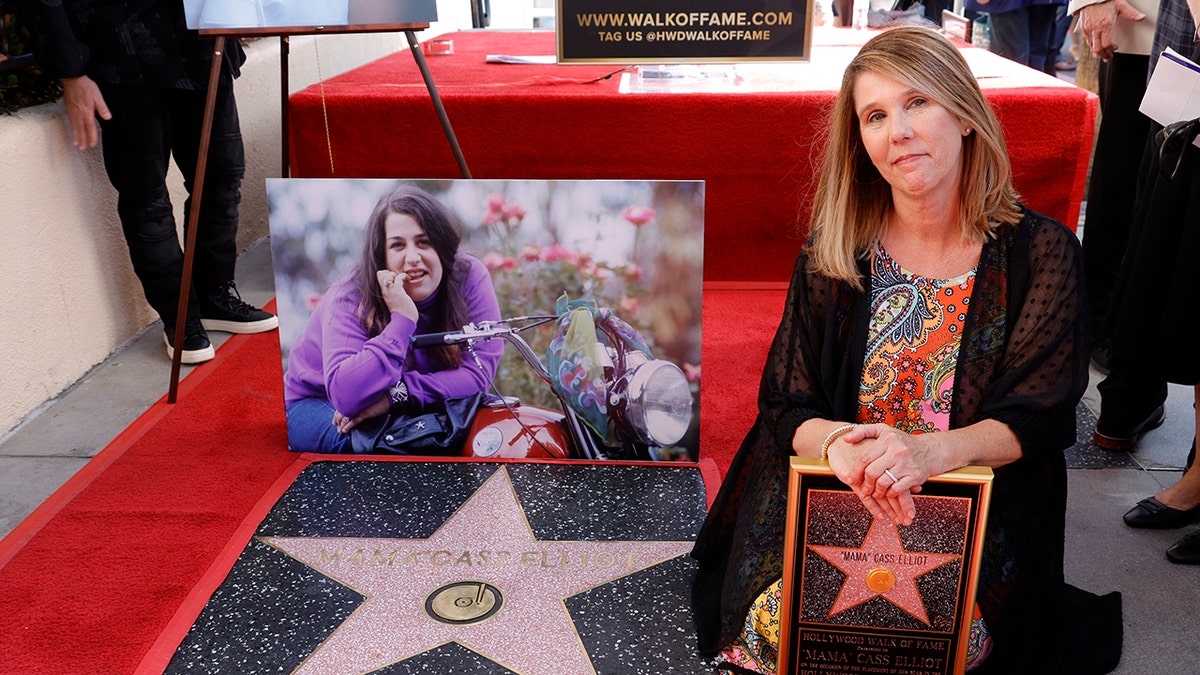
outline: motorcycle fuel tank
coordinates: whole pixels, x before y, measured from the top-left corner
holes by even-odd
[[[518,405],[510,409],[503,407],[494,408],[484,407],[479,408],[463,449],[464,456],[489,459],[498,458],[523,459],[567,459],[573,456],[563,414],[553,410],[525,405]]]

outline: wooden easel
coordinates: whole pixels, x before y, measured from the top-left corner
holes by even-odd
[[[216,31],[201,30],[200,34],[214,37],[214,47],[202,124],[196,171],[188,216],[189,225],[184,248],[184,259],[175,331],[170,384],[167,399],[167,403],[175,403],[177,399],[192,273],[195,243],[215,106],[215,100],[227,37],[279,35],[281,42],[281,90],[282,176],[289,176],[288,103],[288,40],[291,35],[304,34],[380,32],[403,31],[430,95],[444,131],[464,178],[471,177],[461,150],[415,35],[415,31],[428,29],[429,23],[403,23],[365,26],[361,25],[289,29],[285,28],[256,28],[238,29],[234,34]]]

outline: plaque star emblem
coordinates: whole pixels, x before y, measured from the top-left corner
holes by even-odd
[[[846,576],[829,613],[830,617],[879,596],[928,625],[929,619],[916,582],[918,577],[943,565],[960,559],[962,555],[905,551],[896,524],[873,518],[860,548],[808,545],[810,549],[842,571]]]
[[[563,599],[682,555],[690,550],[694,542],[614,541],[561,541],[536,539],[518,501],[506,469],[494,473],[430,538],[422,539],[259,537],[263,542],[365,596],[365,601],[304,662],[296,673],[368,672],[399,662],[453,641],[514,671],[527,675],[595,672]]]

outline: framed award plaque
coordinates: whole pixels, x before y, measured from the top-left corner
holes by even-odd
[[[850,488],[842,484],[822,459],[792,457],[790,465],[781,611],[781,642],[777,672],[789,675],[819,675],[829,673],[884,675],[947,675],[964,671],[993,472],[985,467],[967,467],[932,478],[913,496],[917,512],[912,525],[900,526],[873,517]]]

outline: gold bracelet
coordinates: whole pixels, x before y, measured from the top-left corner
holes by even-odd
[[[825,438],[821,447],[821,458],[828,462],[828,450],[832,443],[841,435],[855,428],[858,424],[848,423],[840,426],[831,431]]]

